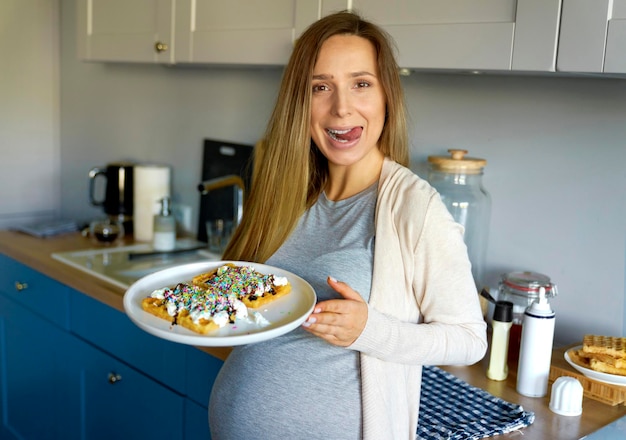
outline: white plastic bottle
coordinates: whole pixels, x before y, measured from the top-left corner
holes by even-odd
[[[153,248],[158,251],[170,251],[174,249],[176,244],[176,224],[175,219],[171,212],[169,197],[166,197],[161,200],[161,206],[160,213],[154,216],[154,225]]]
[[[513,303],[508,301],[497,301],[495,307],[492,322],[492,333],[490,359],[487,371],[487,377],[492,380],[501,381],[506,379],[508,375],[508,366],[507,361],[508,355],[509,335],[513,319]]]
[[[522,325],[522,331],[517,380],[517,392],[528,397],[544,397],[547,393],[555,325],[555,315],[546,297],[545,288],[541,287],[539,291],[539,297],[525,312]]]

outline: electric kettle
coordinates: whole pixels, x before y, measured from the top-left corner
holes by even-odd
[[[102,206],[105,213],[112,219],[123,223],[125,227],[132,229],[133,201],[133,173],[134,165],[131,163],[122,162],[109,164],[105,167],[98,167],[92,168],[89,172],[89,193],[90,203],[94,206]],[[102,192],[102,185],[95,183],[104,179],[104,189]],[[95,192],[99,192],[98,196]]]

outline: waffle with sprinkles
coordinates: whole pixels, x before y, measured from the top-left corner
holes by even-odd
[[[194,277],[191,283],[179,283],[174,288],[167,287],[153,291],[150,296],[142,300],[142,309],[171,323],[180,325],[197,333],[206,334],[239,320],[249,320],[247,307],[257,308],[289,293],[292,287],[286,277],[278,277],[272,274],[265,275],[257,272],[250,266],[236,266],[230,263],[214,270]],[[254,312],[254,322],[261,323],[265,321]]]
[[[220,292],[227,292],[235,294],[247,307],[255,309],[264,306],[273,301],[287,294],[291,291],[291,285],[286,277],[279,277],[273,274],[264,274],[257,272],[252,266],[237,266],[231,263],[228,263],[210,272],[199,275],[193,278],[192,285],[211,291]]]

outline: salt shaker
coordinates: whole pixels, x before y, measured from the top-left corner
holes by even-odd
[[[513,303],[508,301],[497,301],[495,307],[492,322],[492,334],[490,358],[489,365],[487,371],[487,377],[492,380],[501,381],[506,379],[508,375],[508,368],[507,359],[509,340],[509,333],[512,325],[513,315]]]
[[[517,380],[517,393],[530,397],[544,397],[547,393],[555,325],[555,313],[551,308],[547,298],[545,288],[541,287],[539,291],[539,297],[525,312],[522,325],[522,331]]]

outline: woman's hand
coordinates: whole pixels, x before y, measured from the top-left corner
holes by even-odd
[[[367,320],[368,312],[367,304],[358,292],[354,291],[350,286],[329,276],[327,282],[335,291],[342,295],[344,299],[336,299],[319,302],[312,313],[302,325],[308,331],[334,345],[345,347],[349,346],[357,339],[364,329]]]

